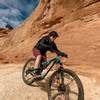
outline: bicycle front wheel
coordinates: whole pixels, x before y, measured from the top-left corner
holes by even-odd
[[[84,100],[84,92],[82,83],[78,76],[71,70],[67,69],[63,69],[63,71],[55,71],[51,76],[48,82],[47,90],[48,92],[48,99],[51,100]],[[63,76],[60,74],[63,73]],[[63,78],[63,83],[62,81]]]

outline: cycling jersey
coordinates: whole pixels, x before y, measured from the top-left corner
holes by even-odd
[[[45,55],[48,50],[52,52],[54,52],[58,54],[62,52],[60,51],[59,51],[55,43],[56,42],[53,42],[51,41],[49,36],[44,36],[46,37],[41,38],[34,47],[35,48],[36,48],[40,51],[41,55]]]

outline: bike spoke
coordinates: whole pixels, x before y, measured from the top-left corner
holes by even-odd
[[[33,79],[31,78],[33,77],[26,79],[28,80]]]
[[[56,100],[56,97],[62,94],[63,93],[59,92],[55,94],[54,94],[52,98],[54,99],[52,100]]]
[[[70,100],[69,95],[70,94],[65,94],[65,100]]]
[[[58,92],[57,94],[53,95],[52,99],[55,100],[70,100],[68,92],[66,95],[66,93]]]
[[[67,74],[64,74],[64,79],[67,79],[63,81],[68,83],[66,84],[69,85],[72,83],[73,83],[74,79]]]
[[[71,91],[69,92],[75,95],[78,95],[78,93],[74,91]]]

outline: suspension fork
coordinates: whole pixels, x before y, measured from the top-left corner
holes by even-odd
[[[61,79],[61,84],[64,84],[64,75],[63,71],[63,67],[62,64],[58,70],[59,75],[60,73]]]
[[[66,90],[66,88],[64,82],[64,69],[62,65],[61,65],[59,69],[58,70],[58,78],[60,79],[58,79],[60,83],[59,83],[58,87],[58,91],[62,92],[63,94]],[[60,75],[60,76],[59,77],[59,75]]]

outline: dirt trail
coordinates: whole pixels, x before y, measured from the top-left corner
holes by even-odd
[[[31,86],[29,86],[23,83],[21,75],[22,67],[24,65],[16,64],[8,64],[10,65],[6,64],[8,65],[0,65],[0,100],[47,100],[46,84],[47,84],[45,80],[41,82],[37,85],[35,87]],[[100,98],[100,87],[98,83],[97,85],[97,81],[93,76],[89,77],[83,76],[82,74],[80,75],[79,75],[83,83],[85,91],[85,100],[99,100]],[[84,69],[83,71],[85,71]]]

